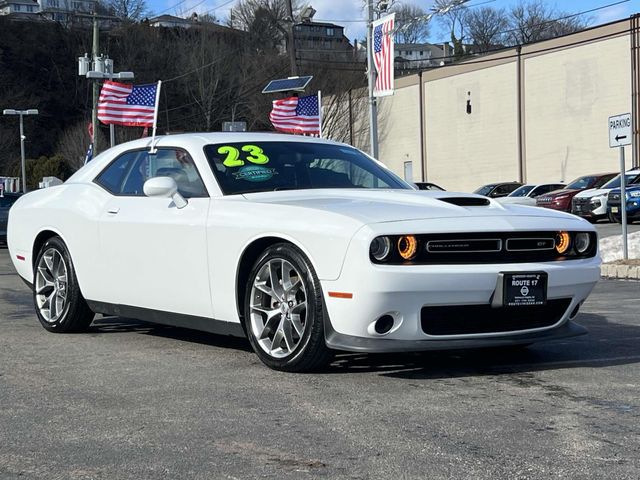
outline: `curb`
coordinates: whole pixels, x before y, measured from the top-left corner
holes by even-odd
[[[614,264],[611,263],[607,264],[601,264],[601,276],[605,278],[615,279],[636,280],[640,280],[640,266],[632,265]]]

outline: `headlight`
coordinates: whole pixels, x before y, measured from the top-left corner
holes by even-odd
[[[629,192],[629,195],[632,197],[640,197],[640,191],[633,191]]]
[[[556,236],[556,247],[555,245],[556,250],[559,254],[563,254],[567,252],[570,246],[570,236],[568,232],[559,232]]]
[[[414,235],[402,235],[398,240],[397,244],[398,252],[404,260],[412,260],[416,256],[418,248],[418,241]]]
[[[372,242],[370,248],[370,254],[375,260],[382,261],[388,257],[391,251],[391,240],[387,237],[376,237]]]
[[[591,204],[596,205],[601,205],[603,198],[604,197],[595,197],[590,200],[590,202]]]
[[[575,239],[575,248],[578,253],[581,254],[585,253],[589,248],[591,243],[590,234],[582,232],[576,234]]]

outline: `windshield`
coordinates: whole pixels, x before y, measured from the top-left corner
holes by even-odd
[[[492,184],[491,185],[487,185],[479,188],[475,191],[473,192],[474,194],[483,195],[485,196],[491,192],[495,187],[495,186],[496,185]]]
[[[621,184],[620,180],[622,176],[618,175],[612,179],[602,186],[603,189],[610,189],[619,188]],[[638,176],[637,174],[625,174],[625,185],[631,184],[635,181]]]
[[[526,197],[535,187],[535,185],[525,185],[518,188],[510,194],[509,193],[509,197]]]
[[[218,182],[224,194],[236,194],[283,190],[330,188],[364,188],[405,189],[414,190],[411,186],[354,148],[346,146],[306,142],[248,142],[208,145],[204,149],[205,153]]]
[[[565,187],[567,189],[585,189],[591,187],[598,177],[594,176],[584,176],[586,177],[581,177],[575,180]]]

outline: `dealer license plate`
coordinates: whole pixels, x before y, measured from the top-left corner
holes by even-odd
[[[612,214],[613,213],[618,213],[619,210],[618,207],[611,207]]]
[[[504,273],[504,278],[503,295],[504,293],[503,305],[508,307],[535,306],[545,305],[547,297],[547,285],[548,275],[544,272],[537,272],[535,273]]]

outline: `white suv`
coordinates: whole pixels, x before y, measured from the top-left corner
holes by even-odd
[[[594,222],[607,217],[607,195],[612,190],[620,187],[620,183],[621,176],[618,175],[612,179],[600,188],[584,190],[576,195],[572,201],[572,213]],[[633,169],[626,172],[625,177],[625,184],[627,185],[640,175],[640,169]]]

